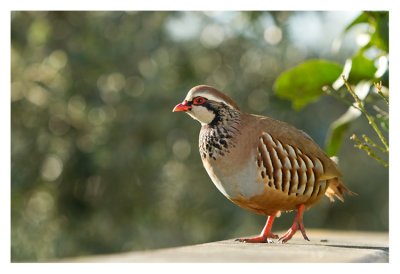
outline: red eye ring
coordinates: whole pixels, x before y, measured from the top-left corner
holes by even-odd
[[[193,104],[198,105],[200,105],[204,103],[205,101],[206,103],[206,99],[202,97],[197,97],[193,100]]]

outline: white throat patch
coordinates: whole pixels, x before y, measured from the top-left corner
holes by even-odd
[[[203,125],[209,124],[210,123],[214,120],[215,116],[214,112],[210,110],[203,106],[200,106],[192,105],[192,109],[189,111],[186,112],[193,118],[197,120]]]

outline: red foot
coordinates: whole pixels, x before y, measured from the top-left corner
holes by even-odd
[[[300,230],[305,240],[309,241],[304,228],[302,217],[303,217],[304,209],[304,204],[301,204],[299,207],[298,212],[296,216],[293,224],[291,228],[280,238],[279,237],[279,242],[284,243],[285,243],[290,240],[297,230]]]
[[[263,236],[265,235],[257,236],[259,237],[249,238],[241,238],[234,240],[236,241],[250,243],[273,243],[272,239],[278,239],[279,237],[278,235],[270,233],[270,234]]]
[[[240,242],[255,243],[271,243],[273,242],[272,239],[278,239],[279,237],[278,235],[271,233],[271,229],[274,218],[274,216],[269,216],[266,224],[260,236],[252,238],[240,238],[235,240]]]

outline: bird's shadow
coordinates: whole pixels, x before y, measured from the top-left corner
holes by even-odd
[[[323,246],[333,247],[342,248],[360,249],[380,250],[385,252],[389,252],[389,247],[370,246],[366,246],[348,245],[341,245],[327,244]]]

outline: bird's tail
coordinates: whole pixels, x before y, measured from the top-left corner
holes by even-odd
[[[340,201],[344,202],[344,196],[345,194],[352,195],[357,195],[357,194],[351,191],[337,178],[333,178],[328,180],[328,187],[325,193],[325,195],[329,198],[331,202],[334,202],[335,201],[334,197],[338,198]]]
[[[328,179],[328,187],[325,193],[325,195],[329,198],[331,202],[335,201],[334,197],[336,196],[340,201],[344,202],[344,196],[345,194],[352,195],[357,195],[357,194],[349,190],[339,179],[339,178]],[[334,161],[337,165],[339,161],[338,157],[334,156],[330,158],[333,162]]]

